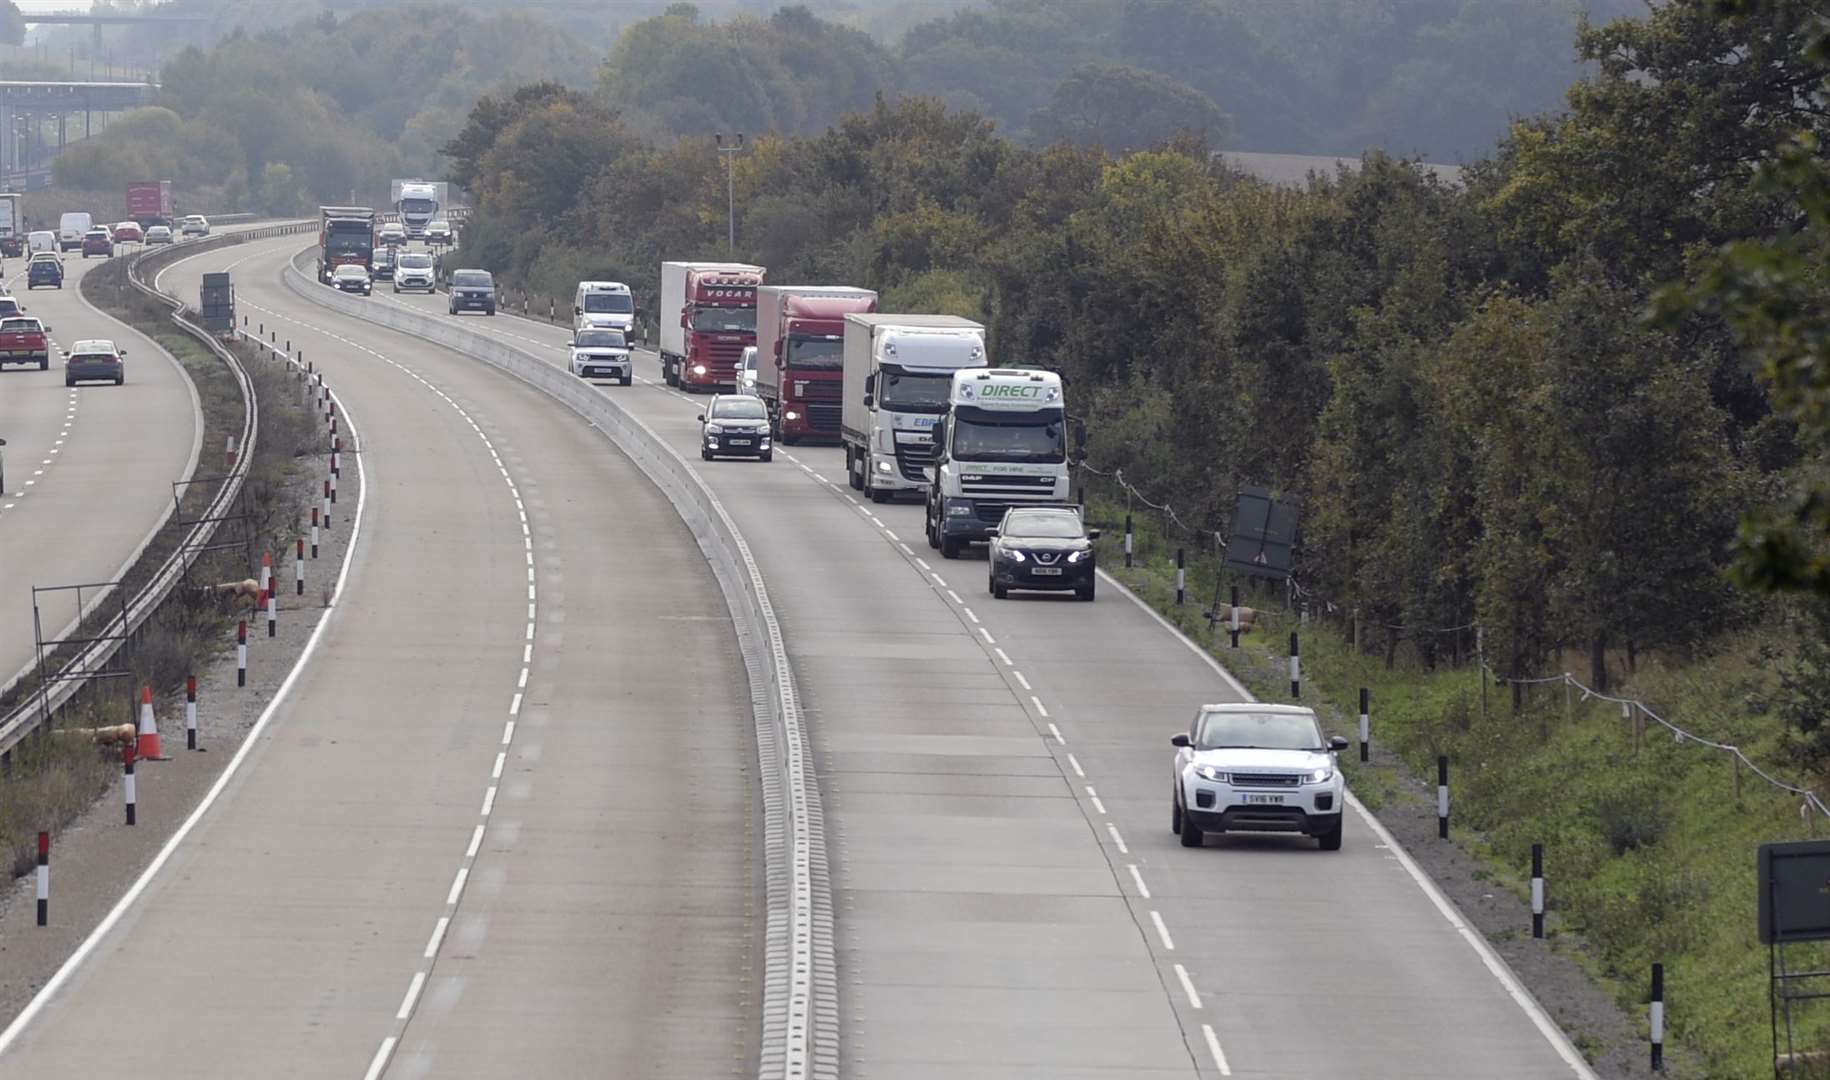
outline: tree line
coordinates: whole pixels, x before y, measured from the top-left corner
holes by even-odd
[[[879,99],[814,136],[764,136],[734,163],[739,257],[768,265],[772,281],[850,283],[882,290],[887,309],[950,312],[987,321],[998,361],[1063,371],[1091,431],[1090,454],[1222,530],[1242,482],[1298,494],[1308,508],[1298,574],[1317,593],[1359,606],[1372,623],[1445,627],[1480,621],[1495,668],[1530,675],[1565,648],[1587,652],[1595,685],[1644,651],[1693,648],[1757,603],[1724,572],[1738,564],[1743,584],[1824,593],[1824,374],[1801,342],[1743,316],[1774,254],[1761,245],[1797,229],[1809,200],[1771,175],[1778,163],[1820,180],[1823,161],[1807,149],[1825,123],[1812,92],[1826,74],[1809,2],[1767,0],[1726,19],[1706,0],[1674,0],[1642,18],[1583,28],[1577,50],[1598,72],[1571,90],[1566,110],[1522,121],[1455,187],[1387,156],[1290,191],[1230,173],[1203,142],[1186,138],[1118,156],[1065,143],[1037,149],[999,137],[988,117],[926,98]],[[652,311],[660,260],[725,256],[726,172],[709,138],[645,137],[599,97],[546,83],[483,99],[447,149],[452,178],[477,193],[480,211],[461,256],[559,297],[582,277],[630,280]],[[1793,288],[1822,308],[1808,235]],[[1784,505],[1794,511],[1735,536],[1749,507]],[[1807,351],[1786,369],[1765,358],[1776,340]],[[1803,304],[1780,296],[1770,325]],[[1718,247],[1740,241],[1739,262],[1721,262]]]

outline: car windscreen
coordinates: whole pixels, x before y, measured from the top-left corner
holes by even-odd
[[[1063,538],[1078,538],[1084,536],[1084,530],[1077,514],[1071,512],[1049,513],[1010,513],[1002,529],[1002,535],[1010,537]]]
[[[633,312],[633,300],[629,294],[617,293],[587,293],[584,298],[583,310],[587,313],[620,314],[628,314]]]
[[[760,400],[753,398],[736,398],[719,402],[710,415],[713,420],[733,419],[756,420],[768,418],[766,408]]]
[[[488,272],[470,270],[461,270],[453,273],[451,283],[455,286],[478,288],[488,288],[493,286],[492,276]]]
[[[430,269],[433,265],[433,260],[431,256],[423,254],[411,254],[403,253],[398,258],[398,267],[405,269]]]
[[[692,329],[701,332],[752,332],[755,328],[755,308],[744,308],[699,307],[692,314]]]
[[[1196,741],[1196,749],[1251,748],[1288,750],[1322,749],[1324,745],[1313,718],[1305,714],[1289,713],[1224,712],[1207,714],[1202,720]]]
[[[599,330],[580,332],[576,338],[576,347],[581,348],[622,348],[626,347],[625,339],[620,332]]]

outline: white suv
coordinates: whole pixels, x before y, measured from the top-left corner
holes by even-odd
[[[1172,826],[1184,847],[1201,847],[1208,832],[1247,831],[1297,832],[1316,837],[1322,850],[1340,850],[1342,839],[1344,784],[1333,756],[1350,744],[1339,735],[1324,741],[1313,710],[1296,706],[1253,703],[1207,704],[1200,708],[1188,733],[1175,735],[1171,741],[1175,748]]]

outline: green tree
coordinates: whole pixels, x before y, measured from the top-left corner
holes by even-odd
[[[1076,69],[1056,87],[1048,104],[1030,117],[1030,132],[1036,140],[1097,146],[1116,154],[1163,144],[1180,135],[1191,135],[1208,146],[1223,144],[1231,125],[1221,108],[1199,91],[1174,79],[1133,68],[1107,65],[1086,65]]]

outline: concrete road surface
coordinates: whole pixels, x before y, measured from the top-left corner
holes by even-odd
[[[1184,730],[1201,702],[1241,700],[1242,689],[1107,579],[1095,604],[1045,596],[988,597],[983,549],[951,562],[925,547],[920,504],[870,505],[847,489],[839,448],[777,447],[774,463],[722,459],[699,467],[746,534],[770,582],[807,703],[836,857],[845,1074],[882,1080],[1160,1077],[1553,1078],[1587,1075],[1577,1054],[1489,954],[1484,954],[1360,812],[1348,814],[1345,850],[1323,854],[1311,840],[1271,836],[1218,838],[1201,851],[1182,850],[1170,831],[1171,735]],[[665,388],[652,354],[641,357],[636,386],[602,388],[691,457],[705,400]],[[568,331],[512,317],[460,316],[465,324],[563,366]],[[442,297],[377,295],[369,303],[406,304],[445,319]]]
[[[6,260],[7,283],[30,314],[48,322],[54,342],[49,370],[10,365],[0,368],[0,438],[5,438],[5,491],[0,493],[0,686],[35,660],[31,587],[113,581],[172,510],[172,483],[188,475],[197,455],[201,424],[194,387],[172,358],[143,336],[92,308],[80,295],[80,280],[104,261],[66,253],[64,288],[25,289],[23,259]],[[124,386],[89,383],[66,389],[58,349],[85,338],[111,338],[128,351]],[[46,635],[60,634],[76,615],[74,593],[45,597]]]
[[[190,259],[166,274],[166,286],[188,292],[204,270],[232,268],[242,302],[296,313],[287,332],[338,392],[359,442],[367,495],[352,573],[324,636],[219,800],[110,933],[0,1054],[2,1075],[99,1076],[130,1066],[141,1077],[731,1077],[754,1075],[764,912],[756,816],[760,800],[748,687],[727,610],[696,545],[660,494],[591,428],[524,385],[422,343],[323,315],[275,285],[278,264],[297,238]]]

